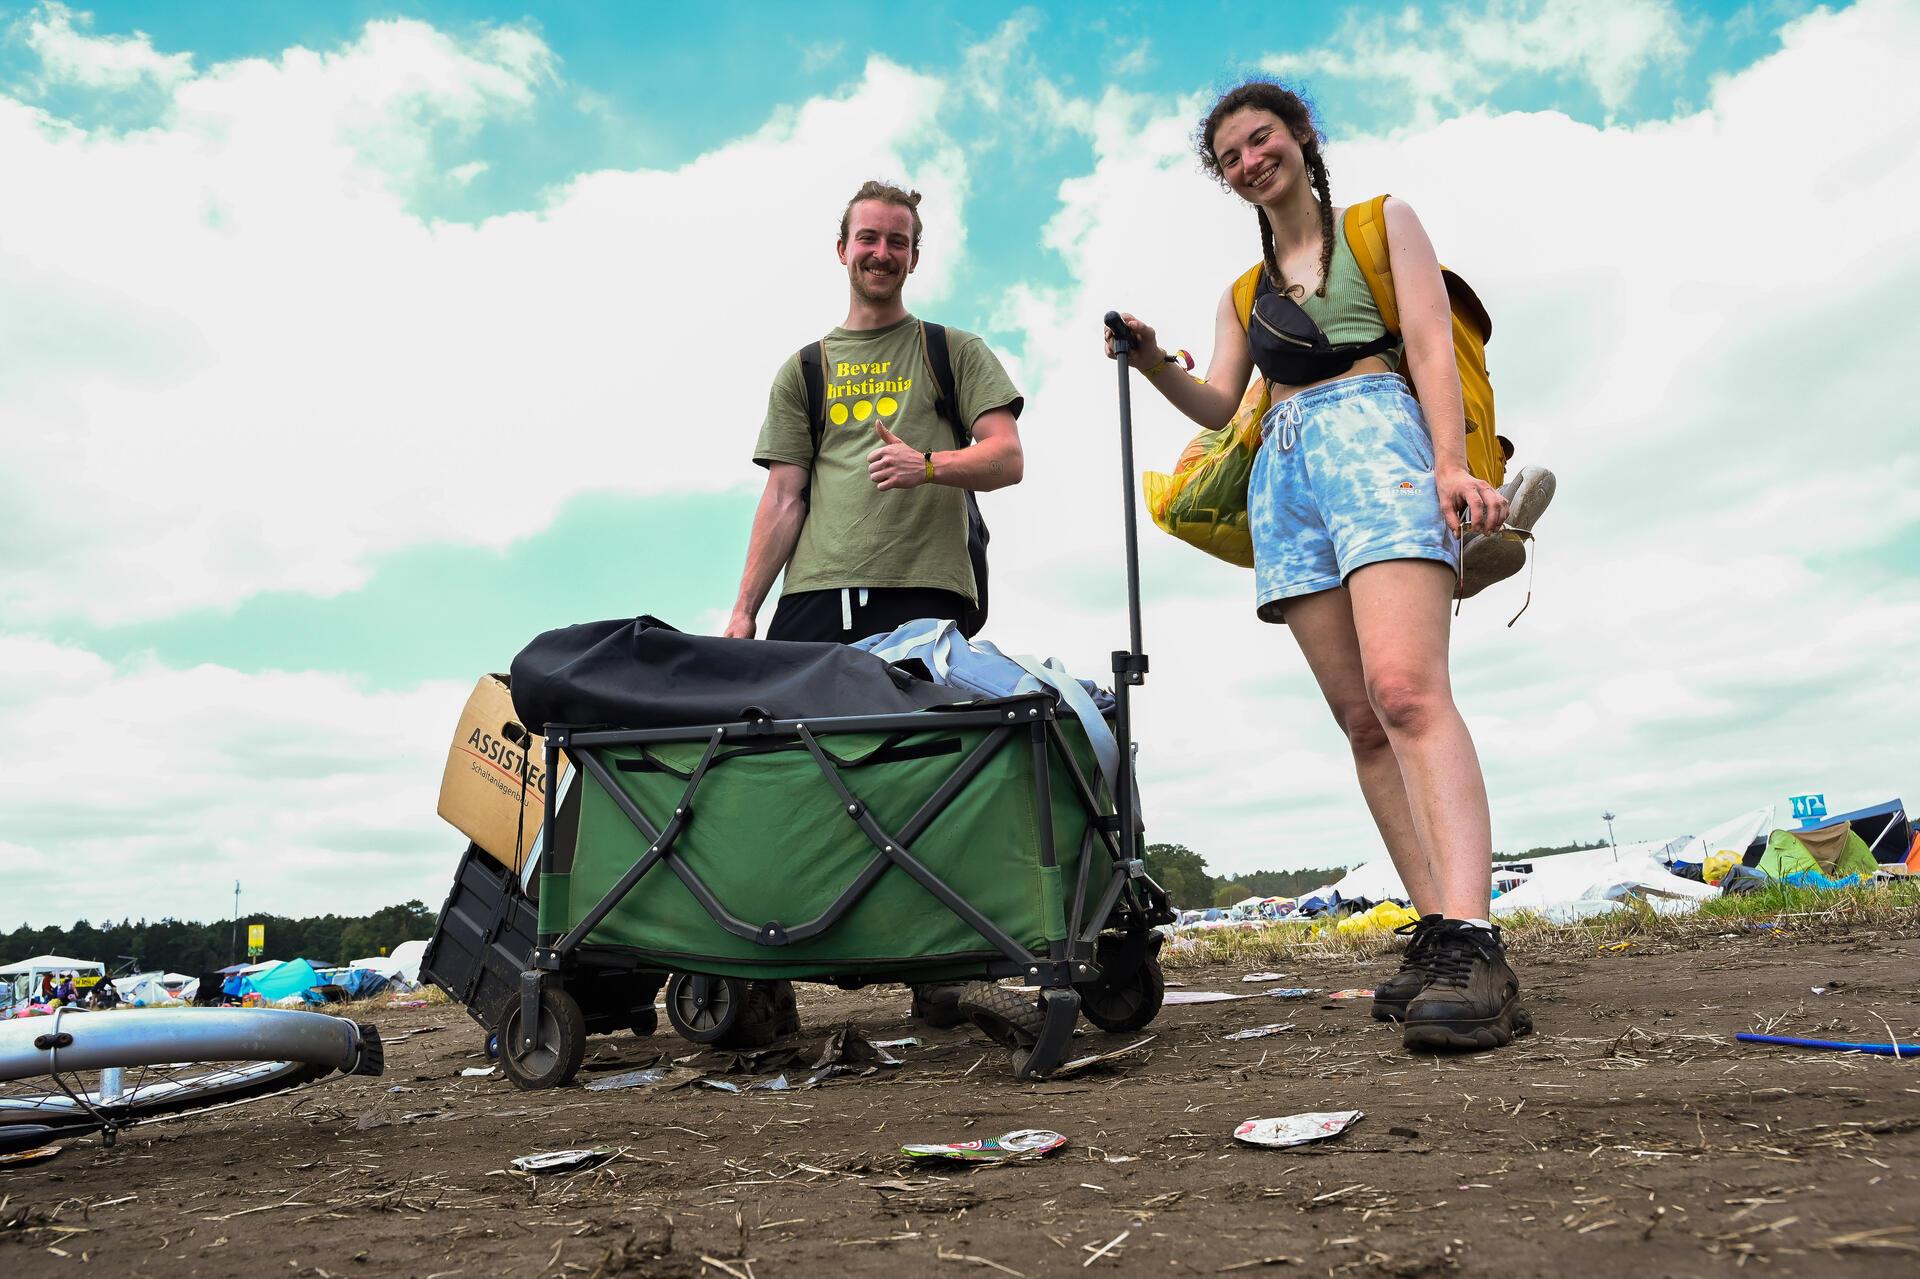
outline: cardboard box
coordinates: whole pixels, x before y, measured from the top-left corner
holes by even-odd
[[[545,812],[544,773],[544,737],[530,733],[517,721],[506,675],[487,675],[480,678],[463,711],[450,748],[439,795],[438,814],[494,858],[518,874],[530,849],[537,843]],[[562,756],[561,775],[564,780],[567,764]]]

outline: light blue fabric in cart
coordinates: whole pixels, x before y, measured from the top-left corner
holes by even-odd
[[[892,663],[912,659],[920,660],[937,684],[964,689],[984,697],[1003,697],[1051,691],[1080,721],[1110,789],[1118,773],[1118,745],[1113,731],[1102,713],[1114,705],[1113,695],[1087,681],[1075,679],[1057,660],[1006,655],[990,642],[967,639],[951,619],[921,619],[904,624],[888,634],[868,637],[850,646]]]

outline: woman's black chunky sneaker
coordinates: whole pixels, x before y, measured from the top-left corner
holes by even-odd
[[[1372,1018],[1383,1021],[1401,1021],[1405,1018],[1408,1005],[1426,985],[1430,977],[1426,956],[1433,942],[1435,926],[1444,921],[1440,914],[1430,914],[1393,930],[1408,938],[1400,968],[1394,975],[1376,986],[1372,1007]]]
[[[1478,1051],[1500,1047],[1533,1030],[1532,1019],[1519,1001],[1519,981],[1507,961],[1499,930],[1446,918],[1432,927],[1425,963],[1431,976],[1425,987],[1406,1005],[1403,1042],[1408,1049]]]

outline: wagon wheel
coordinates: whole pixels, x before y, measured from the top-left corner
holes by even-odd
[[[1043,1010],[1033,993],[985,982],[970,984],[960,999],[960,1008],[975,1025],[996,1042],[1023,1055],[1036,1044],[1045,1020]]]
[[[559,1087],[574,1078],[584,1058],[586,1033],[584,1017],[577,1002],[563,990],[550,986],[542,988],[533,1048],[522,1046],[521,1000],[516,997],[511,999],[497,1039],[501,1064],[507,1077],[521,1090],[535,1090]]]
[[[1148,954],[1137,964],[1132,972],[1116,978],[1110,975],[1118,965],[1120,945],[1109,946],[1103,938],[1098,959],[1102,969],[1101,979],[1074,987],[1081,997],[1083,1016],[1097,1028],[1110,1033],[1130,1033],[1144,1027],[1154,1019],[1163,1006],[1165,991],[1164,977],[1157,955]]]
[[[650,1005],[643,1008],[635,1008],[629,1012],[629,1027],[633,1034],[641,1038],[650,1037],[658,1031],[658,1011]]]
[[[718,1042],[737,1026],[745,1012],[748,1000],[747,983],[738,979],[676,973],[669,979],[666,989],[667,1017],[677,1033],[695,1043],[707,1044]]]

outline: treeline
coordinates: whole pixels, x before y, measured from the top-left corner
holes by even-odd
[[[265,925],[265,958],[285,959],[306,958],[320,967],[389,952],[402,942],[429,937],[435,914],[417,899],[362,916],[327,915],[297,919],[265,914],[249,914],[238,919],[203,923],[166,919],[156,922],[127,920],[94,925],[82,919],[70,927],[21,927],[0,938],[0,962],[14,962],[44,953],[101,962],[110,970],[173,971],[196,976],[244,960],[249,924]]]
[[[1206,873],[1204,857],[1181,844],[1148,844],[1145,856],[1148,872],[1167,891],[1174,904],[1181,910],[1230,905],[1251,896],[1294,897],[1342,878],[1346,868],[1315,868],[1287,871],[1257,871],[1217,877]]]
[[[1198,909],[1213,906],[1226,906],[1253,896],[1294,898],[1343,878],[1348,867],[1330,867],[1285,871],[1256,871],[1223,876],[1207,874],[1204,857],[1181,844],[1161,843],[1148,845],[1145,856],[1149,872],[1167,891],[1177,908]],[[1590,844],[1578,841],[1559,846],[1538,846],[1521,853],[1496,855],[1496,860],[1511,861],[1607,847],[1606,840],[1597,840]]]

